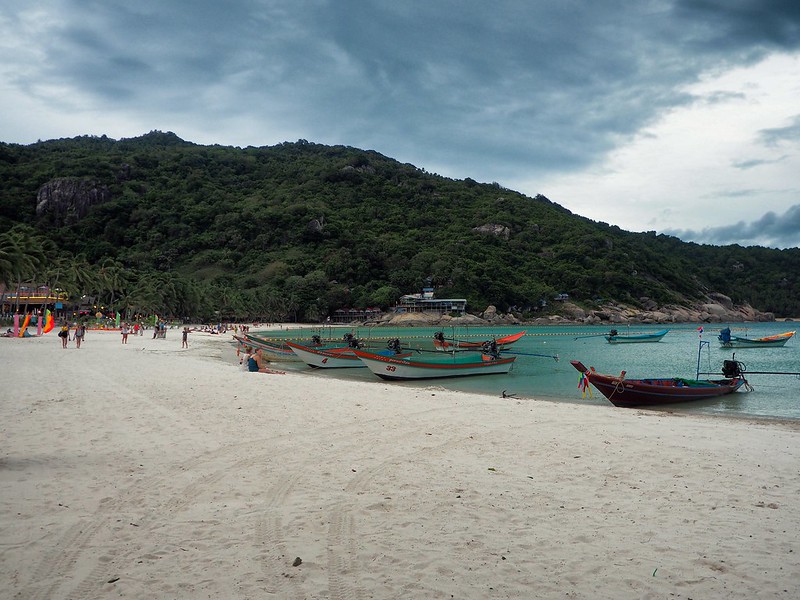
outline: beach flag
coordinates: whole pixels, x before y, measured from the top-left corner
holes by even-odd
[[[116,312],[115,319],[115,327],[119,328],[120,326],[120,318],[121,316],[119,312]]]
[[[54,328],[54,319],[50,310],[46,308],[45,315],[45,321],[43,331],[44,335],[48,333]]]
[[[702,336],[703,332],[704,332],[704,328],[701,326],[700,325],[697,329],[699,335]]]
[[[22,325],[19,332],[18,337],[23,337],[31,319],[31,313],[28,313],[26,316]]]

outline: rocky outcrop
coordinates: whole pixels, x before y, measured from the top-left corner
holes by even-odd
[[[713,302],[710,296],[707,301],[688,306],[668,305],[649,310],[636,308],[618,304],[607,304],[596,310],[590,311],[583,320],[577,319],[575,321],[590,324],[608,323],[613,324],[633,324],[638,323],[647,324],[692,323],[711,323],[757,321],[774,321],[774,314],[757,311],[748,305],[737,306],[732,303],[728,297],[716,298],[717,302]]]
[[[49,181],[40,187],[37,193],[36,214],[38,218],[49,217],[56,226],[73,224],[85,216],[92,206],[103,203],[109,200],[111,195],[107,186],[98,183],[98,181],[73,178],[58,178]]]
[[[473,228],[475,232],[486,235],[492,235],[496,237],[501,237],[507,240],[510,236],[511,231],[508,227],[498,224],[486,224]]]
[[[574,324],[601,325],[699,323],[727,323],[765,321],[775,321],[774,314],[759,311],[748,305],[735,305],[730,298],[721,294],[709,294],[703,301],[691,306],[668,305],[660,306],[647,299],[641,299],[642,307],[638,308],[616,303],[607,303],[593,310],[585,309],[569,301],[559,302],[555,308],[555,313],[530,320],[523,320],[518,315],[501,313],[491,304],[478,316],[468,314],[462,317],[455,317],[433,313],[389,313],[380,320],[381,325],[396,326],[444,327],[466,325],[541,325]]]

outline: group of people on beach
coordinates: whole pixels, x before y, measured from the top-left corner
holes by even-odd
[[[72,329],[68,323],[64,323],[61,327],[58,336],[62,342],[62,348],[68,348],[68,342],[74,340],[76,344],[76,348],[80,348],[85,337],[86,327],[83,323],[76,323]]]

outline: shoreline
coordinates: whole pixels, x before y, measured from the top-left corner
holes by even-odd
[[[122,346],[118,332],[89,333],[81,349],[61,349],[58,337],[0,341],[0,359],[7,365],[0,422],[4,442],[0,465],[0,527],[4,532],[0,570],[8,597],[194,597],[361,598],[671,597],[788,598],[800,596],[800,530],[799,431],[795,423],[733,419],[542,400],[508,399],[436,388],[396,388],[388,382],[351,382],[290,372],[285,375],[247,373],[225,359],[236,351],[228,335],[189,334],[189,349],[182,350],[179,330],[164,340],[141,336]]]
[[[672,404],[661,407],[641,407],[620,410],[637,410],[666,415],[707,417],[717,419],[749,420],[756,423],[761,422],[783,423],[790,427],[800,427],[800,417],[796,418],[742,413],[728,413],[724,414],[692,411],[691,402],[686,404]],[[279,341],[287,339],[303,341],[309,339],[309,332],[319,329],[315,325],[292,323],[253,327],[252,333],[256,335],[268,334],[270,331],[285,334],[276,336],[262,335],[267,339]],[[542,394],[537,392],[536,396],[523,396],[518,399],[529,401],[543,401],[581,405],[587,404],[580,401],[573,395],[556,395]],[[288,367],[289,372],[329,379],[337,376],[333,373],[324,374],[325,370],[319,372],[315,369],[297,371],[292,367]],[[435,380],[420,380],[416,382],[402,382],[415,388],[437,388],[443,385]],[[527,337],[574,336],[577,332],[563,332],[556,331],[547,333],[526,333]],[[614,408],[600,392],[595,390],[597,403],[610,409]],[[457,337],[470,338],[485,338],[487,334],[484,330],[480,333],[459,333]],[[448,388],[466,394],[482,396],[487,394],[479,391],[464,390]],[[394,333],[386,336],[372,336],[367,339],[385,341],[398,335]],[[683,323],[685,330],[681,332],[694,335],[693,323]],[[293,331],[303,331],[305,335],[294,337],[286,337],[285,333]],[[279,369],[286,361],[267,361],[275,368]],[[333,325],[333,329],[352,330],[355,326],[345,326]],[[367,383],[379,384],[384,382],[376,378]],[[553,330],[558,330],[566,324],[552,325]],[[400,327],[386,327],[395,331],[405,329]],[[344,377],[338,377],[342,380],[355,381],[346,377],[346,372]],[[235,354],[235,342],[231,339],[231,343]],[[548,329],[552,326],[541,326],[540,329]],[[428,340],[427,334],[419,339]],[[689,406],[689,411],[680,409]],[[291,360],[290,364],[299,364]],[[486,326],[479,326],[485,330]]]

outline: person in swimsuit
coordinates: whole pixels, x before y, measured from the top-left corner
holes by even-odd
[[[58,335],[62,340],[62,348],[67,348],[67,344],[69,340],[69,326],[65,324],[62,326],[60,331]]]

